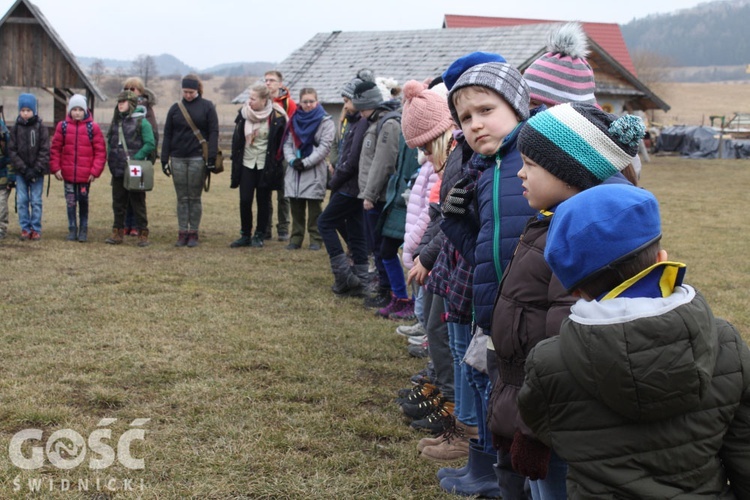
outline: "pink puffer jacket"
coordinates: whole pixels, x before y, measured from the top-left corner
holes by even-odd
[[[404,266],[408,269],[413,268],[413,254],[420,242],[429,222],[429,195],[433,186],[438,180],[438,175],[434,171],[432,163],[428,161],[421,166],[419,173],[412,187],[407,205],[407,211],[402,259]]]

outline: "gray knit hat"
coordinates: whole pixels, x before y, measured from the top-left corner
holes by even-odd
[[[494,90],[514,109],[522,121],[529,118],[529,87],[519,71],[508,63],[490,62],[474,66],[466,70],[458,79],[451,89],[448,98],[448,102],[452,117],[456,123],[460,124],[453,99],[457,90],[469,86],[481,86]]]
[[[342,97],[345,97],[351,100],[353,97],[356,86],[361,83],[367,81],[374,82],[375,80],[374,73],[370,69],[362,68],[353,79],[345,84],[344,85],[341,92]]]
[[[71,110],[78,107],[86,111],[88,110],[87,103],[85,96],[78,94],[74,94],[70,99],[67,107],[67,111],[69,114]]]
[[[378,108],[384,101],[380,90],[374,82],[367,81],[358,84],[354,89],[352,100],[353,105],[358,111],[374,109]]]

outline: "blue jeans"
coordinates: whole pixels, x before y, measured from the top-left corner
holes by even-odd
[[[362,200],[354,196],[348,196],[337,192],[332,194],[326,207],[318,218],[317,222],[318,230],[329,256],[332,258],[345,253],[337,230],[343,225],[346,229],[347,242],[354,264],[359,265],[364,265],[368,263],[363,218]]]
[[[464,357],[471,338],[471,326],[466,324],[460,324],[451,322],[447,322],[448,333],[449,337],[450,349],[453,356],[454,376],[454,384],[455,416],[458,421],[468,426],[477,426],[478,422],[475,400],[472,388],[469,384],[468,371],[471,367],[462,361]]]
[[[566,486],[567,464],[552,450],[547,476],[542,480],[529,481],[532,498],[534,500],[563,500],[567,498]]]
[[[425,325],[426,323],[426,319],[424,316],[424,286],[415,285],[415,282],[412,282],[414,290],[413,297],[414,295],[414,309],[415,315],[420,324]]]
[[[42,208],[42,197],[44,182],[44,176],[39,178],[33,183],[29,183],[20,175],[16,177],[17,203],[17,209],[20,229],[28,232],[35,231],[41,234]]]

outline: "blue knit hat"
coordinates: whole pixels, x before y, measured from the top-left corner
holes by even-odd
[[[645,127],[641,119],[632,115],[617,116],[603,111],[591,104],[568,103],[552,107],[531,117],[519,133],[517,147],[520,152],[566,183],[582,190],[595,186],[621,171],[633,161],[637,153],[640,140],[644,137]]]
[[[479,64],[490,62],[498,62],[503,63],[507,62],[501,55],[493,53],[477,51],[463,56],[452,63],[442,76],[443,81],[450,92],[453,86],[463,73],[468,69]]]
[[[552,218],[548,233],[544,255],[547,262],[554,273],[569,291],[575,290],[583,283],[607,268],[636,254],[661,238],[661,227],[658,202],[653,194],[641,188],[623,184],[604,184],[584,191],[573,196],[559,205]]]
[[[28,108],[32,110],[35,117],[38,113],[37,104],[37,98],[32,94],[28,93],[24,93],[19,95],[18,102],[18,107],[19,113],[22,108]]]

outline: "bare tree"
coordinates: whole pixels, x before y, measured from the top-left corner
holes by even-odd
[[[150,79],[155,78],[158,74],[158,72],[155,61],[150,55],[145,55],[141,54],[133,61],[132,68],[132,72],[135,76],[139,76],[144,81],[144,85],[148,86]]]
[[[95,59],[89,68],[89,74],[93,79],[98,86],[106,72],[106,67],[104,63],[101,59]]]
[[[669,79],[670,72],[669,67],[674,65],[668,57],[652,52],[644,50],[633,51],[632,60],[637,72],[639,79],[648,86],[651,86],[665,82]]]

